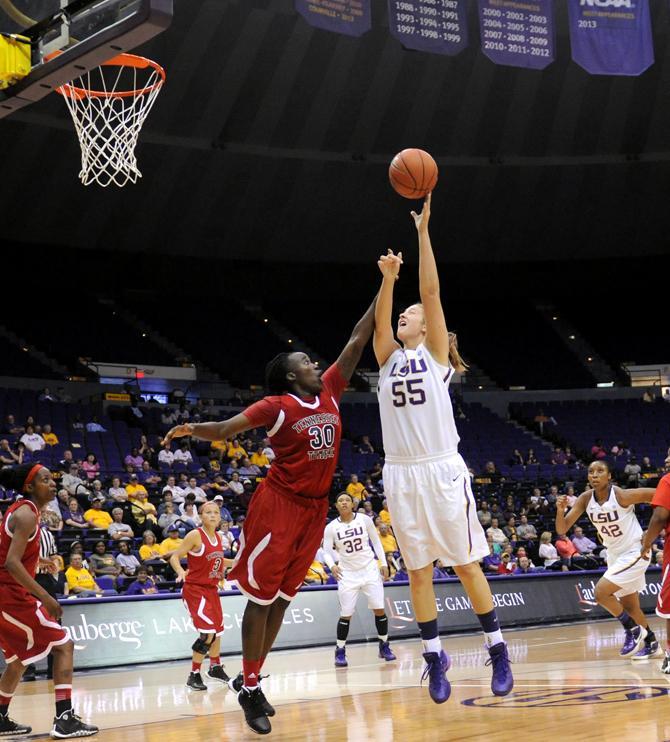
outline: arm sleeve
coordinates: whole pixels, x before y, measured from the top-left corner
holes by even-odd
[[[371,543],[377,559],[381,562],[382,566],[387,567],[387,563],[386,556],[383,549],[379,535],[371,518],[365,516],[367,521],[366,525]]]
[[[336,363],[334,363],[323,373],[322,377],[323,388],[338,401],[339,401],[348,384],[348,382],[341,373]]]
[[[324,555],[326,563],[331,571],[337,560],[337,553],[334,547],[334,542],[332,533],[332,529],[329,523],[324,530],[323,547]]]
[[[254,427],[264,427],[270,430],[276,421],[281,409],[280,401],[278,397],[266,397],[245,409],[242,414],[248,419],[250,424]]]
[[[661,478],[651,502],[651,505],[655,507],[660,506],[670,510],[670,475],[666,475]]]

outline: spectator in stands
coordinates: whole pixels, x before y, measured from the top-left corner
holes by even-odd
[[[57,506],[61,516],[64,522],[70,511],[69,508],[69,500],[71,496],[67,490],[61,487],[58,491],[56,500],[52,502]],[[47,505],[51,507],[51,504]]]
[[[157,543],[155,534],[150,530],[146,530],[143,534],[143,542],[139,551],[140,558],[143,563],[150,561],[154,561],[161,558],[161,552],[160,545]]]
[[[309,568],[305,577],[304,582],[305,585],[316,584],[325,584],[328,580],[328,575],[326,572],[324,565],[315,558]]]
[[[545,501],[553,508],[555,508],[557,500],[559,493],[558,487],[555,485],[551,485],[549,491],[545,497]]]
[[[556,542],[556,548],[563,564],[568,566],[569,569],[596,569],[599,565],[598,561],[592,555],[582,555],[568,536],[558,534]]]
[[[602,440],[598,439],[597,438],[592,447],[590,452],[592,460],[601,460],[607,458],[607,453],[602,444]]]
[[[532,541],[536,540],[538,536],[535,526],[529,523],[526,515],[520,515],[520,524],[516,528],[517,537],[519,540]]]
[[[662,397],[662,400],[666,402],[670,403],[670,387],[666,387],[664,390]]]
[[[524,466],[525,462],[524,458],[519,449],[514,449],[513,453],[511,457],[508,462],[510,466],[518,466],[516,465]]]
[[[661,568],[663,568],[664,562],[664,554],[663,550],[658,550],[655,555],[653,563],[657,566]]]
[[[51,424],[45,424],[42,429],[42,433],[41,434],[47,446],[54,446],[59,444],[59,440],[55,433],[52,432]]]
[[[115,502],[119,503],[128,501],[128,494],[126,488],[121,485],[121,481],[119,477],[115,476],[112,480],[112,484],[108,491],[108,496]]]
[[[65,524],[68,528],[83,529],[89,528],[89,524],[87,522],[76,498],[71,497],[68,502],[68,512],[64,519]]]
[[[393,578],[393,582],[409,582],[408,573],[403,558],[399,557],[397,561],[398,567],[396,573]]]
[[[163,425],[171,427],[175,425],[177,421],[177,416],[176,411],[172,408],[166,408],[161,415],[161,422]]]
[[[174,463],[186,464],[187,465],[193,462],[193,458],[187,441],[182,440],[178,449],[174,453]]]
[[[107,530],[112,523],[112,518],[108,512],[102,509],[104,499],[100,498],[95,498],[91,504],[91,508],[84,513],[84,518],[93,529]]]
[[[592,556],[597,548],[597,544],[584,535],[582,527],[574,526],[572,541],[573,544],[580,554]]]
[[[382,503],[382,507],[379,513],[379,517],[380,517],[383,523],[390,527],[391,525],[391,516],[388,507],[387,500],[383,498]]]
[[[107,531],[110,538],[115,541],[118,541],[124,538],[133,538],[134,534],[132,528],[127,524],[123,522],[123,510],[117,507],[112,510],[112,522],[108,527]]]
[[[574,486],[570,485],[566,488],[566,493],[567,503],[568,507],[572,507],[575,503],[577,499],[577,496],[575,492]]]
[[[493,481],[496,481],[500,476],[497,470],[495,463],[492,461],[487,461],[484,467],[484,475],[489,478]]]
[[[523,557],[529,558],[530,566],[533,567],[535,566],[528,556],[528,554],[525,548],[523,547],[519,547],[516,552],[515,559],[518,562]]]
[[[351,474],[349,483],[346,488],[346,491],[350,496],[358,498],[360,500],[364,499],[364,485],[360,482],[357,474]]]
[[[224,556],[227,558],[233,558],[235,551],[235,539],[230,529],[229,522],[225,520],[222,520],[218,529],[224,549]]]
[[[100,470],[100,466],[94,453],[88,452],[85,460],[81,466],[82,470],[84,471],[88,480],[94,480],[99,476]]]
[[[510,518],[516,518],[516,508],[513,495],[507,495],[505,503],[505,508],[503,514],[504,522],[508,522]]]
[[[64,472],[69,472],[72,465],[76,463],[73,456],[72,452],[69,448],[63,451],[63,457],[58,463],[57,467],[59,471]]]
[[[222,495],[218,494],[213,497],[213,501],[217,503],[219,507],[222,522],[228,523],[229,527],[232,527],[233,523],[232,515],[228,509],[223,505],[224,500]]]
[[[492,518],[497,518],[499,523],[503,522],[502,521],[502,514],[498,505],[497,501],[494,500],[490,506],[490,510]]]
[[[184,399],[179,402],[177,413],[177,424],[183,424],[189,422],[191,415],[190,411],[188,408]]]
[[[228,483],[229,488],[234,494],[238,496],[242,495],[244,491],[244,487],[240,479],[239,472],[233,472],[230,480]]]
[[[557,550],[551,542],[551,532],[544,531],[540,538],[539,555],[544,561],[544,568],[554,571],[559,570],[568,571],[568,568],[566,564],[562,563]]]
[[[637,457],[633,455],[625,467],[624,470],[625,483],[628,488],[636,488],[640,486],[640,479],[642,471],[642,468],[637,461]]]
[[[232,460],[233,459],[238,459],[246,458],[248,454],[246,450],[242,446],[238,438],[234,438],[228,448],[227,453],[227,457]]]
[[[173,525],[168,528],[168,535],[166,539],[161,542],[160,546],[161,552],[161,557],[168,562],[169,559],[181,544],[183,540],[179,535],[179,531],[177,525]]]
[[[95,596],[102,596],[102,591],[95,581],[93,575],[83,565],[83,560],[81,555],[73,552],[70,557],[70,565],[65,574],[70,594],[82,597]]]
[[[0,442],[0,462],[3,466],[17,464],[19,463],[19,456],[11,448],[8,440],[3,438]]]
[[[477,516],[480,523],[484,529],[488,528],[491,524],[492,517],[489,509],[488,502],[483,499],[477,512]]]
[[[175,504],[179,504],[183,502],[184,498],[183,489],[176,484],[176,480],[174,475],[168,476],[166,484],[162,491],[163,495],[169,492],[172,496],[172,500]]]
[[[374,446],[372,444],[368,435],[363,435],[360,440],[357,446],[357,452],[363,454],[374,454],[375,452]]]
[[[97,416],[93,415],[91,421],[86,424],[86,431],[90,433],[106,433],[107,431],[99,422]]]
[[[31,453],[43,450],[46,446],[44,439],[39,433],[36,433],[34,427],[30,425],[28,425],[24,434],[21,436],[20,440],[26,448]]]
[[[516,542],[518,539],[516,527],[516,520],[514,517],[510,517],[507,521],[506,526],[502,529],[504,534],[509,540],[511,542]]]
[[[95,543],[94,549],[89,559],[89,569],[95,579],[102,575],[111,577],[116,585],[116,577],[120,574],[121,570],[112,553],[107,551],[106,545],[105,541],[101,540]]]
[[[126,491],[130,500],[135,502],[142,494],[147,498],[148,493],[144,485],[139,482],[137,473],[130,474],[130,480],[126,487]]]
[[[515,575],[534,573],[540,570],[534,567],[526,555],[518,558],[518,561],[516,567],[513,572],[514,576]]]
[[[568,461],[566,453],[561,449],[563,448],[556,446],[551,457],[551,465],[567,465]]]
[[[159,592],[153,579],[149,576],[147,567],[141,565],[137,570],[136,580],[129,585],[125,593],[125,594],[130,596],[135,595],[140,595],[155,594]]]
[[[206,501],[207,497],[205,491],[198,485],[195,477],[191,476],[188,481],[188,486],[183,491],[184,498],[187,498],[189,494],[194,494],[194,503],[200,504]]]
[[[257,447],[255,452],[251,455],[250,460],[251,464],[256,465],[264,474],[271,465],[271,461],[270,460],[264,451],[264,446],[261,444],[257,446]]]
[[[120,550],[116,557],[116,562],[121,571],[121,574],[128,576],[135,575],[137,571],[140,567],[140,563],[136,556],[131,551],[131,541],[127,540],[120,541],[119,546]]]
[[[168,467],[172,467],[174,460],[174,455],[169,446],[161,446],[158,456],[159,465],[167,466]]]
[[[514,572],[516,567],[516,563],[513,558],[512,554],[508,551],[503,551],[500,557],[500,564],[498,567],[498,574],[503,575],[508,575]]]
[[[76,463],[71,466],[69,472],[63,475],[61,482],[64,488],[73,496],[80,495],[88,496],[90,492],[86,485],[79,475],[79,467]]]
[[[47,507],[46,507],[41,511],[40,518],[41,524],[56,536],[62,531],[63,525],[63,520],[59,512]]]
[[[141,469],[138,475],[138,480],[148,488],[152,488],[159,484],[162,480],[158,473],[152,469],[149,461],[143,461]]]
[[[651,475],[656,475],[657,472],[656,469],[651,462],[650,457],[644,456],[642,460],[641,467],[641,474],[643,478],[650,478]]]
[[[141,469],[144,459],[139,453],[138,447],[133,447],[130,453],[125,456],[124,461],[125,466],[132,466],[134,471],[138,471]]]
[[[5,419],[5,422],[2,429],[1,433],[8,435],[20,435],[25,432],[24,428],[16,423],[15,416],[11,414],[8,414]]]
[[[57,402],[58,400],[50,391],[49,387],[45,387],[38,396],[38,401],[42,401]]]
[[[379,527],[378,531],[383,550],[387,556],[387,559],[399,550],[397,542],[388,525],[382,523]]]
[[[176,525],[177,529],[181,518],[180,514],[175,511],[175,505],[171,502],[165,502],[164,509],[158,520],[158,525],[162,530],[164,538],[168,537],[171,528]]]
[[[499,522],[497,518],[492,518],[491,525],[487,530],[486,528],[486,534],[492,538],[494,544],[496,543],[500,544],[504,543],[507,538],[504,533],[499,527]]]
[[[145,459],[143,460],[151,462],[156,458],[156,453],[155,449],[151,446],[146,435],[142,434],[140,439],[139,454]]]
[[[526,465],[537,465],[539,462],[535,454],[534,449],[530,448],[532,449],[529,449],[526,457]]]
[[[449,575],[446,567],[442,561],[438,559],[433,564],[433,580],[444,579],[449,577]]]
[[[498,569],[501,563],[500,555],[496,549],[491,537],[487,535],[487,540],[489,547],[489,554],[483,558],[482,565],[483,571],[487,574],[498,574]]]
[[[249,457],[243,457],[240,461],[239,474],[241,478],[247,477],[255,479],[261,477],[262,473],[260,468],[258,466],[251,464]]]
[[[134,504],[144,511],[146,519],[152,523],[157,524],[158,520],[156,508],[148,499],[148,494],[145,489],[143,492],[138,490],[135,495]]]

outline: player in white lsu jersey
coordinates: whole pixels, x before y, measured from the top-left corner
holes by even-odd
[[[369,608],[374,612],[379,644],[379,657],[387,661],[396,660],[388,640],[388,621],[384,608],[384,593],[382,577],[388,578],[387,560],[377,531],[372,520],[368,515],[353,512],[354,500],[348,493],[342,493],[337,497],[336,506],[339,516],[325,527],[323,545],[326,562],[337,580],[341,614],[337,626],[337,644],[335,652],[335,667],[347,667],[345,645],[359,593],[366,595]],[[381,574],[376,562],[376,558],[381,563]]]
[[[607,570],[595,586],[595,600],[621,623],[625,630],[625,640],[619,655],[636,659],[645,659],[657,653],[659,644],[640,606],[639,592],[646,587],[645,574],[650,561],[640,556],[642,530],[635,513],[635,504],[650,503],[655,492],[653,488],[622,489],[612,484],[612,477],[609,465],[606,461],[599,460],[589,464],[588,479],[591,488],[580,495],[566,516],[567,496],[557,498],[556,533],[565,535],[584,513],[588,516],[607,550]]]
[[[492,690],[495,695],[506,695],[512,690],[513,682],[506,646],[501,634],[489,585],[478,563],[489,551],[484,532],[478,520],[468,470],[458,451],[459,436],[456,429],[448,387],[454,372],[464,370],[455,335],[448,332],[440,297],[439,277],[428,231],[431,201],[429,193],[420,215],[412,212],[419,238],[419,285],[421,304],[414,304],[400,314],[396,334],[402,346],[395,339],[392,323],[393,290],[402,261],[402,254],[381,256],[378,262],[383,277],[375,314],[374,350],[380,369],[378,396],[385,454],[384,487],[395,535],[408,570],[413,607],[423,642],[430,696],[437,703],[445,702],[451,693],[446,674],[451,661],[442,649],[438,633],[432,563],[437,559],[454,568],[482,625],[493,668]]]

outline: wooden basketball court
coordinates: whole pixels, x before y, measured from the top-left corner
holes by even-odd
[[[404,641],[392,644],[398,660],[387,664],[376,658],[376,644],[348,646],[349,668],[334,670],[332,648],[276,652],[265,666],[271,677],[264,681],[264,691],[277,710],[270,739],[290,741],[353,742],[408,740],[548,740],[558,736],[594,740],[670,740],[670,676],[659,673],[662,656],[641,663],[618,658],[623,632],[615,620],[579,624],[506,632],[516,681],[513,694],[503,699],[490,695],[490,670],[480,636],[457,636],[444,642],[454,661],[449,675],[453,688],[451,699],[439,707],[430,701],[426,688],[419,687],[422,663],[420,642]],[[193,692],[184,685],[191,664],[180,662],[77,674],[75,681],[74,705],[80,716],[101,726],[100,741],[117,742],[254,739],[258,737],[246,727],[234,694],[224,685],[211,683],[208,692]],[[10,716],[33,726],[33,738],[48,734],[53,712],[50,685],[45,681],[22,683],[10,708]],[[224,658],[229,675],[240,670],[240,657]],[[651,619],[655,628],[661,629],[659,620]],[[659,630],[657,638],[665,640],[665,633]]]

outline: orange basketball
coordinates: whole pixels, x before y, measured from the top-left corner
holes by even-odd
[[[431,155],[420,149],[405,149],[394,157],[389,168],[389,177],[391,185],[398,194],[409,199],[422,199],[435,188],[438,177],[438,167]]]

